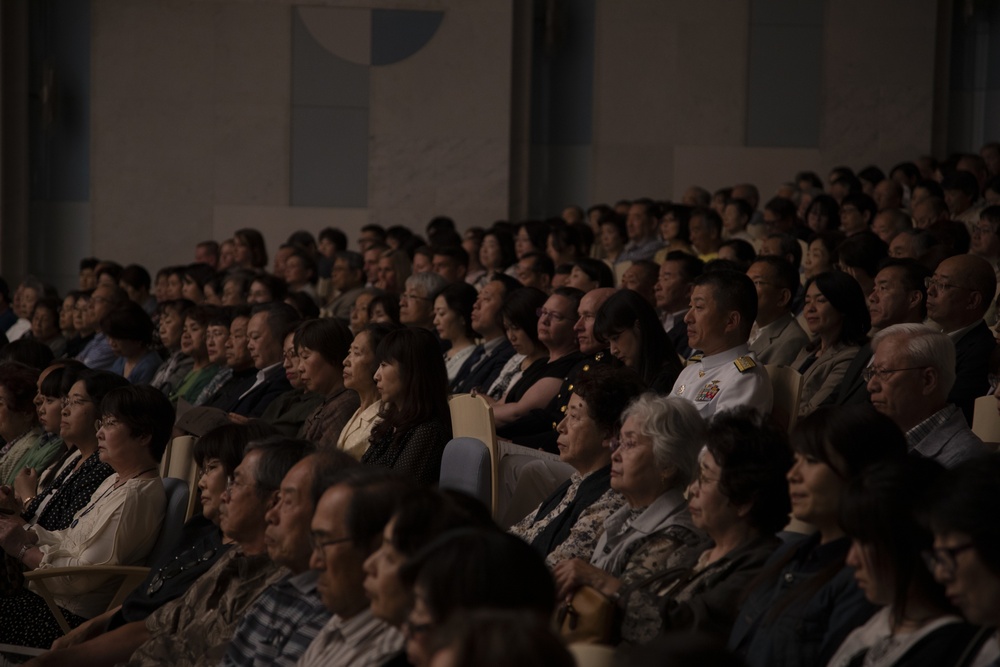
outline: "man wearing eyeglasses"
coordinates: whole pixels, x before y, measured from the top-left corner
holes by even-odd
[[[438,274],[430,272],[424,272],[411,275],[406,279],[404,292],[400,297],[400,322],[405,325],[419,327],[436,332],[433,323],[434,314],[433,305],[435,294],[449,284],[446,280]]]
[[[222,657],[239,620],[262,591],[285,576],[286,572],[269,557],[265,539],[266,513],[277,503],[280,483],[291,467],[311,451],[311,445],[303,441],[282,439],[251,443],[229,482],[222,498],[220,526],[227,542],[235,545],[225,554],[180,597],[162,606],[143,621],[129,623],[70,648],[50,652],[31,662],[36,665],[87,665],[93,667],[126,663],[131,666],[187,665],[217,663]]]
[[[289,571],[287,576],[264,591],[243,618],[233,637],[222,663],[222,667],[255,665],[271,667],[289,666],[296,663],[330,617],[317,588],[317,572],[309,568],[314,549],[310,526],[317,503],[336,475],[357,463],[340,449],[325,453],[309,455],[293,466],[282,480],[278,500],[266,514],[265,544],[270,560]]]
[[[364,563],[381,545],[383,532],[397,504],[408,488],[408,483],[385,471],[361,466],[345,473],[322,494],[312,520],[310,537],[312,548],[311,566],[318,574],[318,589],[324,605],[332,615],[298,663],[298,667],[362,667],[383,664],[387,658],[401,649],[404,641],[401,633],[373,615],[364,586],[365,576]]]
[[[997,282],[993,269],[987,261],[973,255],[956,255],[941,262],[927,283],[927,315],[954,342],[956,358],[956,379],[948,399],[962,410],[971,425],[974,400],[989,393],[987,370],[989,358],[996,345],[993,335],[983,318],[994,298]]]
[[[955,378],[954,354],[952,343],[946,335],[921,324],[897,324],[880,331],[871,342],[874,352],[872,363],[863,373],[874,408],[892,419],[905,434],[910,453],[934,460],[947,467],[952,467],[964,460],[985,455],[989,450],[970,429],[960,409],[949,402],[948,395]]]

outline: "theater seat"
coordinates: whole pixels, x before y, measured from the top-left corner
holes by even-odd
[[[772,418],[778,426],[790,432],[797,420],[801,391],[802,375],[787,365],[766,365],[765,369],[771,381],[773,396]]]

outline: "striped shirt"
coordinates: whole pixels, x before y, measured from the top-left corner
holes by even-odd
[[[404,642],[402,634],[391,626],[373,616],[369,607],[348,620],[334,615],[323,628],[297,664],[298,667],[373,667],[379,665],[392,655],[402,649]]]
[[[247,611],[233,637],[222,663],[223,667],[240,666],[265,666],[288,667],[295,664],[330,618],[330,614],[324,606],[318,594],[316,584],[318,572],[310,570],[299,574],[289,576],[267,588]]]

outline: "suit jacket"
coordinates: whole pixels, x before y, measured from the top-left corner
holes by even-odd
[[[870,342],[867,342],[859,349],[836,390],[823,401],[823,405],[838,405],[843,406],[870,402],[870,397],[862,374],[869,364],[873,354]]]
[[[791,314],[786,314],[768,326],[750,346],[750,350],[756,354],[761,363],[772,364],[790,365],[796,358],[799,353],[809,342],[809,336],[805,333]]]
[[[461,368],[452,387],[454,393],[469,393],[474,388],[479,388],[485,391],[496,380],[507,361],[513,356],[514,350],[509,341],[505,338],[502,343],[487,356],[483,357],[478,365],[471,369]],[[470,357],[467,363],[472,361]]]
[[[826,398],[836,389],[859,350],[858,346],[846,346],[838,343],[819,358],[807,369],[803,373],[802,385],[799,412],[800,417],[808,415],[821,405]],[[811,353],[807,350],[803,349],[791,364],[797,371]]]
[[[989,393],[988,370],[989,359],[996,345],[996,341],[985,321],[981,321],[955,342],[956,360],[956,379],[948,399],[962,410],[968,424],[972,424],[974,400]]]
[[[240,415],[251,418],[257,418],[261,416],[268,405],[280,395],[291,390],[291,386],[285,375],[285,369],[279,364],[266,372],[264,381],[239,399],[231,411]]]
[[[949,405],[951,413],[946,420],[935,428],[911,448],[911,452],[936,461],[948,469],[968,459],[987,455],[991,450],[970,429],[961,410]]]
[[[667,332],[667,336],[673,344],[678,354],[685,359],[689,358],[693,352],[688,344],[687,329],[687,323],[681,320]]]

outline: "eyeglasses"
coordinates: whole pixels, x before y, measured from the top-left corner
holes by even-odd
[[[95,431],[100,430],[103,428],[112,428],[118,425],[120,421],[112,417],[103,417],[96,420],[94,424]]]
[[[611,451],[614,452],[618,450],[629,451],[641,446],[641,443],[635,439],[624,439],[619,437],[611,440],[610,447]]]
[[[345,542],[352,541],[352,537],[333,538],[331,539],[322,533],[310,532],[309,537],[309,544],[314,553],[323,554],[326,547]]]
[[[926,366],[891,369],[879,369],[871,366],[862,371],[862,378],[866,383],[870,382],[873,378],[877,377],[880,382],[884,382],[892,373],[926,368]]]
[[[61,400],[61,404],[64,409],[69,408],[77,409],[83,406],[88,403],[92,404],[95,402],[89,399],[76,398],[70,399],[64,396]]]
[[[980,226],[982,225],[976,225],[971,228],[972,235],[987,235],[995,233],[994,228],[990,225]]]
[[[956,559],[957,555],[974,548],[974,544],[969,543],[955,547],[944,547],[923,551],[921,555],[928,569],[933,573],[940,572],[941,577],[948,580],[952,579],[955,575],[957,567],[957,563]]]
[[[555,322],[562,322],[568,320],[570,317],[554,311],[550,311],[543,308],[536,309],[536,315],[540,320],[548,318]]]
[[[939,279],[932,277],[928,277],[924,279],[925,287],[928,289],[933,288],[937,290],[942,291],[953,289],[960,289],[970,291],[976,291],[971,288],[961,286],[943,282]]]
[[[711,483],[716,483],[720,481],[720,479],[707,477],[704,472],[705,471],[700,471],[698,476],[694,481],[698,484],[699,488],[703,488]]]

